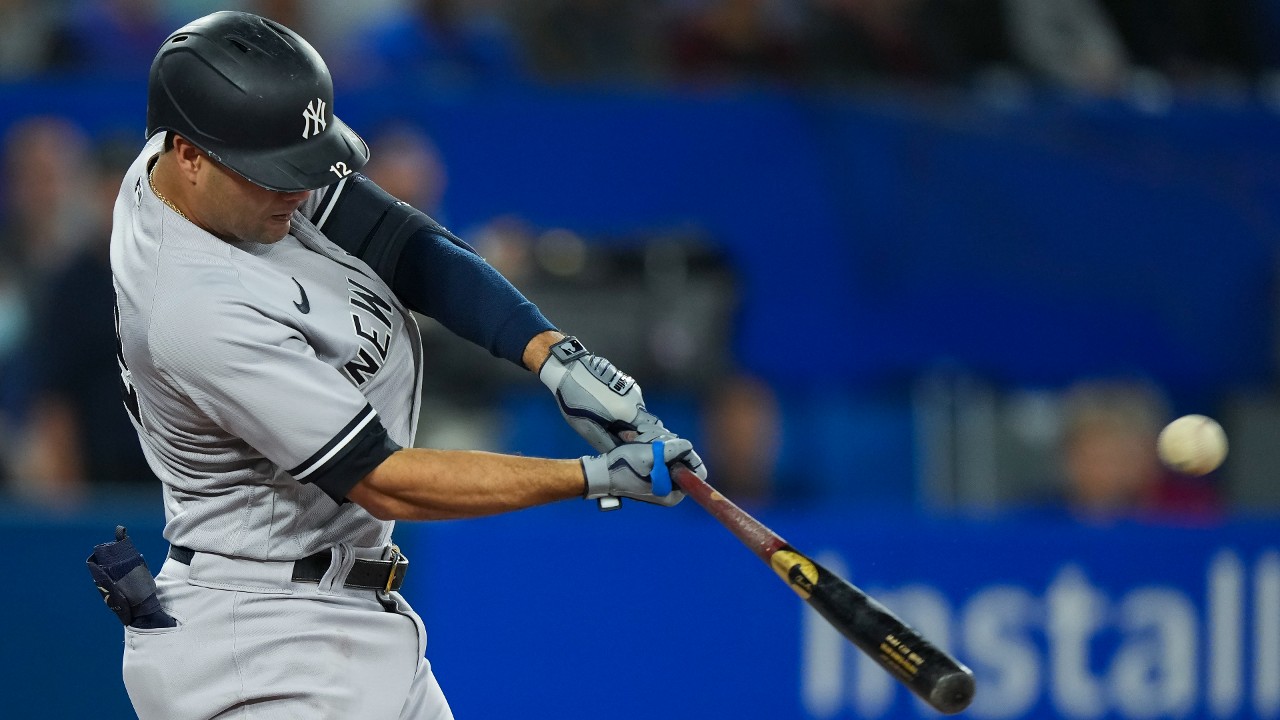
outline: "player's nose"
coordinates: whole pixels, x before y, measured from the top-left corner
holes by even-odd
[[[313,191],[311,190],[301,190],[299,191],[278,193],[280,198],[294,209],[304,203]]]

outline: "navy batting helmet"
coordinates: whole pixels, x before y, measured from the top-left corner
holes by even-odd
[[[147,138],[162,130],[178,133],[217,161],[262,187],[282,192],[321,188],[362,167],[368,159],[368,145],[333,113],[333,82],[325,62],[310,44],[288,28],[265,18],[244,12],[220,11],[198,19],[172,33],[161,46],[150,69],[147,114]]]

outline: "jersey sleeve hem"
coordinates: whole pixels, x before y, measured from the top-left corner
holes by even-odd
[[[367,404],[362,410],[320,450],[288,472],[295,480],[305,484],[314,484],[339,504],[346,502],[346,496],[356,484],[401,447],[390,438],[372,406]]]

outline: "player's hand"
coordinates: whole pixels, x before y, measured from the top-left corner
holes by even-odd
[[[587,486],[585,497],[590,500],[605,497],[627,498],[672,507],[684,499],[684,493],[671,482],[669,467],[676,463],[683,463],[702,479],[706,477],[705,467],[689,441],[678,438],[652,443],[626,443],[602,455],[582,457],[582,462]]]
[[[598,451],[606,452],[624,443],[633,442],[646,443],[675,437],[658,418],[646,410],[640,388],[633,378],[619,370],[605,358],[589,353],[575,337],[566,337],[553,345],[549,355],[539,372],[539,378],[555,395],[558,407],[570,426]]]

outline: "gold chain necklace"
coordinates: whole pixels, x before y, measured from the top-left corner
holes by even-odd
[[[156,166],[153,164],[148,174],[148,180],[150,187],[155,195],[167,206],[175,212],[185,220],[191,222],[184,212],[180,209],[163,194],[157,188],[154,182],[154,171]]]

